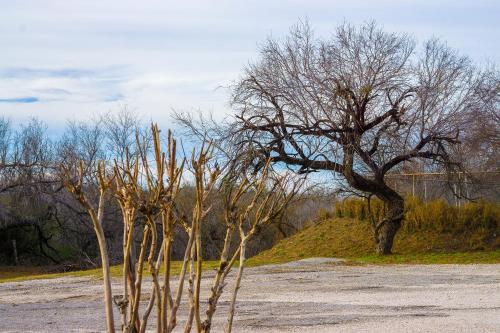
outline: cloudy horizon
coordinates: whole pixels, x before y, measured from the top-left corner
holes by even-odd
[[[336,25],[344,21],[357,24],[373,19],[388,31],[411,33],[419,42],[436,36],[477,62],[493,61],[498,63],[500,51],[498,44],[500,5],[493,1],[439,1],[422,3],[417,1],[346,2],[334,1],[248,1],[243,3],[231,1],[201,2],[148,1],[139,3],[132,1],[93,1],[2,1],[0,16],[0,42],[3,47],[0,64],[0,116],[6,116],[15,123],[21,123],[34,116],[48,124],[49,130],[58,132],[68,119],[85,119],[124,107],[134,110],[145,120],[154,119],[167,128],[171,110],[211,112],[220,117],[230,112],[227,86],[238,77],[246,64],[257,57],[258,45],[269,36],[281,37],[300,19],[307,18],[318,36],[327,37]]]

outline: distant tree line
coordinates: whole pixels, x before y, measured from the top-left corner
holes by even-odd
[[[150,132],[134,113],[127,110],[114,114],[109,114],[86,122],[69,121],[63,135],[55,139],[50,138],[46,124],[35,118],[15,128],[7,118],[0,118],[0,263],[4,264],[55,265],[68,269],[99,266],[98,246],[90,218],[83,207],[68,193],[62,183],[60,166],[75,164],[82,160],[84,164],[84,177],[87,184],[93,184],[94,190],[89,195],[95,203],[98,199],[97,161],[125,163],[137,153],[134,149],[137,135],[144,137],[149,145],[151,138]],[[299,230],[307,220],[313,219],[320,208],[331,209],[332,195],[318,190],[303,194],[279,221],[268,226],[249,244],[247,252],[250,256],[270,247],[278,240]],[[216,189],[210,199],[213,203],[213,208],[207,216],[203,232],[204,256],[209,259],[218,257],[222,249],[224,229],[220,222],[222,211],[222,200]],[[119,205],[112,201],[105,208],[104,229],[111,263],[119,263],[122,259],[122,213]],[[195,203],[195,187],[189,180],[183,182],[177,199],[179,209],[188,214]],[[188,236],[181,234],[172,245],[172,257],[177,260],[182,257]],[[140,241],[140,235],[136,234],[136,246]]]

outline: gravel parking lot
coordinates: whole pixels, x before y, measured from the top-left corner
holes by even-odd
[[[384,265],[352,266],[339,264],[335,260],[316,258],[287,264],[263,266],[246,270],[238,304],[234,332],[458,332],[500,332],[500,265]],[[62,278],[0,284],[0,332],[101,332],[104,328],[101,295],[101,282],[95,278]],[[227,306],[227,293],[218,308],[213,332],[222,332]],[[115,292],[119,293],[120,287],[117,280],[113,286]],[[180,320],[185,318],[186,309],[181,309]],[[205,283],[205,293],[208,289],[209,278]]]

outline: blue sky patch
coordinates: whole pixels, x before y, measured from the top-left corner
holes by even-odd
[[[0,70],[0,77],[5,78],[45,78],[49,77],[56,78],[78,78],[95,76],[97,74],[91,70],[69,68],[59,69],[50,69],[28,68],[21,67],[19,68],[8,68]]]
[[[30,97],[9,98],[0,98],[0,103],[22,103],[20,104],[28,103],[32,103],[39,102],[39,98],[30,96]]]

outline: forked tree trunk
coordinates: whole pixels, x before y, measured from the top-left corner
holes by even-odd
[[[381,197],[387,208],[387,213],[383,220],[376,226],[374,233],[377,253],[384,255],[391,254],[395,236],[400,228],[402,222],[404,211],[404,199],[397,194],[393,195]]]

